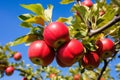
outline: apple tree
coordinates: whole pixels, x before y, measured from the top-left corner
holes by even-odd
[[[21,21],[20,25],[26,29],[30,29],[28,33],[17,38],[14,41],[6,43],[6,45],[2,46],[0,46],[0,78],[4,77],[4,74],[8,76],[13,75],[15,70],[18,71],[23,78],[22,80],[41,80],[45,79],[56,80],[114,80],[114,78],[110,73],[112,72],[109,66],[110,62],[114,60],[119,60],[120,56],[120,0],[111,0],[110,3],[107,3],[106,0],[96,0],[93,4],[92,0],[61,0],[60,2],[61,6],[68,5],[73,2],[73,6],[70,10],[74,14],[66,18],[64,17],[59,17],[57,20],[53,21],[52,18],[52,12],[55,6],[48,4],[47,8],[45,9],[40,3],[34,4],[21,4],[22,7],[26,9],[31,11],[31,13],[24,13],[20,15],[18,17]],[[20,51],[14,51],[10,48],[16,46],[20,44],[25,44],[25,46],[28,46],[28,54],[27,58],[29,58],[31,62],[35,66],[31,66],[30,64],[25,64],[21,57],[25,55],[21,55]],[[117,73],[118,77],[119,80],[120,78],[120,63],[116,63],[115,69]],[[68,70],[68,74],[64,75],[63,75],[61,69],[60,71],[58,67],[65,68],[69,69]],[[50,66],[50,63],[51,65],[54,59],[56,63],[56,66]],[[16,62],[9,62],[9,58],[13,58]]]

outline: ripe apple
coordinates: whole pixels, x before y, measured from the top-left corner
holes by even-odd
[[[105,13],[104,9],[103,11],[102,9],[99,13],[100,16],[104,15]]]
[[[61,22],[53,22],[51,23],[47,26],[44,28],[43,36],[46,43],[50,46],[54,48],[58,48],[59,47],[64,43],[70,40],[69,37],[69,31],[66,25]]]
[[[51,78],[56,77],[56,74],[54,73],[50,73],[49,77]]]
[[[104,39],[97,40],[96,45],[98,46],[98,50],[97,50],[100,57],[103,59],[107,58],[112,56],[115,50],[115,47],[113,41],[108,38],[104,38]]]
[[[101,77],[100,80],[105,80],[105,78],[103,77]]]
[[[63,64],[71,66],[69,65],[71,65],[78,61],[83,57],[84,51],[84,47],[80,41],[75,39],[71,39],[71,40],[63,45],[59,48],[58,47],[57,54],[58,55],[56,55]]]
[[[16,52],[13,57],[16,61],[20,60],[22,57],[21,53],[20,52]]]
[[[75,74],[73,78],[73,80],[81,80],[81,78],[80,74]]]
[[[53,48],[49,47],[45,42],[44,40],[37,40],[33,42],[32,42],[29,47],[28,50],[28,56],[33,63],[39,65],[46,66],[50,64],[50,62],[51,64],[55,56],[55,52]]]
[[[82,3],[84,6],[91,7],[93,6],[93,2],[90,0],[84,0]]]
[[[70,67],[72,65],[74,64],[67,65],[61,62],[59,58],[58,57],[57,55],[56,60],[57,64],[61,67]]]
[[[89,51],[91,52],[86,53],[83,58],[82,61],[82,63],[83,67],[87,69],[88,70],[93,70],[93,69],[98,67],[100,63],[100,59],[97,53],[95,52]]]
[[[23,77],[22,80],[27,80],[27,78],[25,77]]]
[[[7,76],[9,76],[13,74],[14,72],[14,67],[12,66],[10,66],[6,68],[5,72]]]

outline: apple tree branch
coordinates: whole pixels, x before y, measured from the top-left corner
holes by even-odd
[[[93,30],[91,29],[88,34],[89,37],[90,35],[90,37],[103,31],[112,26],[118,22],[120,21],[120,16],[119,15],[115,15],[115,17],[107,24],[102,27],[98,28],[99,29]]]
[[[108,65],[110,61],[112,61],[119,51],[115,51],[114,55],[112,56],[113,57],[107,60],[108,59],[104,59],[104,65],[98,77],[97,76],[97,80],[100,80],[102,76]],[[115,47],[116,46],[120,44],[120,39],[119,41],[115,43]]]

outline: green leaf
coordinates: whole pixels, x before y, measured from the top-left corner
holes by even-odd
[[[116,10],[110,7],[105,8],[107,9],[107,10],[103,17],[99,18],[97,22],[97,27],[101,27],[106,24],[111,20],[113,19],[116,13]]]
[[[47,9],[44,10],[44,15],[47,21],[52,21],[52,17],[53,5],[48,5]]]
[[[74,0],[63,0],[59,3],[62,4],[68,4],[74,2]]]
[[[44,26],[44,21],[43,16],[35,16],[26,20],[25,21],[25,22],[32,23],[40,24],[40,25]]]
[[[19,25],[25,28],[31,28],[32,26],[32,24],[27,22],[23,22]]]
[[[83,6],[82,6],[77,5],[73,6],[71,10],[75,12],[78,12],[81,17],[78,18],[81,18],[85,21],[88,17],[88,13],[87,9]]]
[[[66,22],[67,24],[71,24],[71,22],[73,18],[74,17],[63,18],[65,17],[59,17],[57,21],[60,22]]]
[[[113,3],[119,7],[120,7],[120,4],[118,0],[111,0]]]
[[[116,71],[120,72],[120,63],[119,63],[114,67],[116,67]]]
[[[38,15],[43,15],[44,13],[44,9],[42,5],[40,4],[32,4],[24,5],[26,4],[21,4],[21,6],[33,12]]]
[[[29,34],[22,36],[16,39],[15,41],[11,42],[11,46],[15,46],[23,43],[31,42],[38,39],[38,36],[34,34]]]
[[[18,16],[19,19],[23,21],[33,17],[35,17],[31,14],[21,14],[23,15]]]

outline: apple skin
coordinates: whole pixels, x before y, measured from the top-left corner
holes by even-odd
[[[22,80],[27,80],[27,78],[25,77],[23,77]]]
[[[105,80],[105,78],[101,77],[100,80]]]
[[[57,64],[61,67],[69,67],[73,65],[74,64],[65,65],[67,64],[62,63],[62,61],[60,61],[60,60],[57,55],[56,60]]]
[[[15,53],[13,57],[15,59],[13,60],[19,61],[22,57],[22,56],[20,52],[16,52],[18,53]]]
[[[83,67],[87,69],[88,70],[93,70],[93,69],[98,67],[100,63],[100,59],[98,54],[95,52],[89,51],[91,52],[86,53],[83,58],[82,61],[82,63]]]
[[[102,9],[99,13],[100,16],[104,15],[105,13],[104,9],[103,11]]]
[[[47,44],[53,48],[58,48],[59,47],[64,43],[70,40],[69,37],[69,31],[67,27],[64,23],[60,22],[53,22],[51,23],[47,26],[44,28],[43,35],[44,39]]]
[[[50,73],[49,77],[51,78],[56,77],[56,74],[54,73]]]
[[[73,78],[73,80],[81,80],[81,78],[80,74],[75,74]]]
[[[84,53],[84,47],[80,41],[76,39],[71,39],[71,40],[60,47],[57,51],[57,55],[56,55],[63,64],[70,66],[70,65],[73,66],[71,65],[78,61],[83,57]]]
[[[97,49],[99,56],[103,59],[105,59],[112,56],[115,50],[115,45],[112,40],[108,39],[110,38],[105,38],[103,39],[97,40],[96,44],[98,47],[98,51]]]
[[[6,68],[5,72],[7,76],[11,76],[14,72],[14,67],[10,66]]]
[[[93,6],[93,2],[90,0],[84,0],[82,3],[82,5],[89,7],[92,7]]]
[[[55,56],[55,52],[53,48],[49,47],[45,42],[44,40],[37,40],[33,42],[32,42],[29,47],[28,50],[28,56],[29,58],[32,62],[33,63],[37,65],[47,66],[48,65],[51,63],[53,62],[51,61],[53,61]]]

